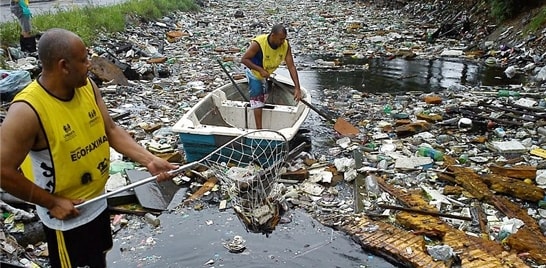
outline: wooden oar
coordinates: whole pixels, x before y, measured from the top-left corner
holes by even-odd
[[[342,118],[338,118],[335,120],[308,102],[302,99],[300,101],[327,120],[334,124],[334,129],[340,134],[344,136],[354,136],[359,133],[359,129],[354,126]],[[293,92],[283,84],[279,82],[274,78],[270,77],[269,79],[276,85],[280,87],[281,89],[293,94]]]
[[[243,92],[238,85],[234,80],[226,69],[223,65],[221,61],[218,58],[217,61],[223,70],[229,78],[232,83],[237,90],[245,101],[248,102],[249,102],[249,99],[245,96]]]
[[[217,61],[223,70],[229,78],[233,85],[239,93],[243,99],[247,102],[249,102],[249,99],[245,96],[243,92],[240,88],[239,86],[234,80],[226,69],[223,65],[221,61],[218,58]],[[246,104],[245,107],[245,128],[248,128],[248,115],[247,110],[248,106]]]

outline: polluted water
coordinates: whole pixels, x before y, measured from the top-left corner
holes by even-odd
[[[397,267],[378,257],[364,251],[345,234],[324,226],[299,209],[289,212],[289,222],[280,224],[274,232],[268,236],[247,232],[232,210],[220,211],[215,205],[199,211],[188,208],[176,213],[165,213],[158,217],[161,221],[161,226],[155,227],[142,221],[130,220],[128,225],[116,234],[113,249],[107,254],[108,267],[120,268],[129,267],[271,267],[277,266],[290,267],[381,267],[388,268]],[[234,254],[225,248],[235,239],[243,239],[245,250]]]

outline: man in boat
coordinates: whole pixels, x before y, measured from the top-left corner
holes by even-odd
[[[250,45],[242,57],[241,61],[246,67],[245,72],[248,80],[249,88],[250,103],[251,107],[254,111],[256,129],[262,129],[262,111],[267,99],[270,87],[267,80],[284,60],[294,84],[294,98],[297,102],[302,98],[298,75],[293,59],[290,46],[287,39],[287,29],[281,24],[275,24],[272,28],[270,33],[257,36],[251,41]]]

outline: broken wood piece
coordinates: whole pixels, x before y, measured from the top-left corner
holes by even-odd
[[[544,198],[544,190],[534,185],[528,184],[523,181],[516,179],[511,178],[496,174],[486,174],[483,178],[484,182],[488,185],[490,189],[498,193],[508,195],[524,200],[534,202],[538,202]]]
[[[456,161],[454,158],[444,154],[444,165],[455,174],[455,182],[464,188],[469,193],[474,197],[482,201],[490,199],[493,194],[489,189],[485,182],[483,182],[482,177],[470,168],[458,166]]]
[[[167,61],[167,57],[160,57],[158,58],[151,58],[147,60],[147,63],[153,64],[156,63],[163,63]]]
[[[443,121],[443,119],[442,115],[438,114],[430,114],[420,113],[416,115],[417,119],[424,120],[428,122],[433,123]]]
[[[425,103],[430,104],[436,104],[438,105],[442,103],[442,97],[438,95],[427,95],[429,96],[425,96],[424,99]]]
[[[524,179],[533,179],[537,176],[536,175],[537,168],[534,166],[523,165],[511,167],[503,167],[496,165],[492,165],[488,167],[491,171],[491,172],[496,174],[505,176],[513,178]]]
[[[503,103],[503,106],[497,106],[480,102],[481,105],[488,108],[492,109],[499,110],[516,114],[529,115],[533,117],[544,118],[546,118],[546,114],[543,113],[546,112],[542,109],[535,110],[531,109],[534,107],[525,107],[520,105],[514,104],[509,104]],[[515,107],[516,109],[506,107],[506,105]],[[524,111],[522,110],[527,110],[529,109],[534,112]]]
[[[110,206],[108,208],[110,212],[128,214],[132,214],[140,216],[144,216],[147,213],[152,213],[160,216],[160,212],[144,208],[140,204],[134,203],[130,204],[124,204],[120,205]]]
[[[470,118],[474,121],[479,121],[480,119],[484,119],[492,121],[500,125],[513,126],[523,126],[523,123],[518,121],[508,120],[497,118],[492,117],[485,114],[489,114],[485,111],[477,107],[463,107],[458,111],[466,117]]]
[[[419,121],[421,122],[416,122],[404,125],[399,126],[395,128],[395,131],[398,137],[407,137],[415,134],[418,133],[429,130],[431,128],[431,124],[425,121]]]
[[[408,231],[403,230],[381,221],[375,221],[366,217],[345,216],[341,218],[334,218],[328,219],[324,218],[318,219],[325,225],[335,227],[335,222],[344,222],[344,224],[338,227],[343,231],[351,235],[355,241],[359,243],[363,249],[373,252],[375,254],[392,260],[404,267],[425,267],[432,268],[447,267],[443,262],[435,261],[426,251],[425,242],[423,236],[414,234]]]
[[[463,187],[458,186],[446,185],[444,188],[442,193],[445,195],[460,195],[463,193],[464,189]]]
[[[532,149],[530,152],[531,155],[535,155],[543,158],[546,158],[546,150],[541,148],[534,148],[536,149]]]
[[[188,198],[185,201],[184,199],[184,204],[186,204],[201,197],[207,192],[209,191],[217,184],[218,180],[216,177],[210,177],[199,189]]]
[[[301,182],[309,178],[309,173],[307,169],[302,168],[302,169],[297,170],[293,171],[288,171],[280,175],[281,178],[287,180],[295,180]]]
[[[489,228],[487,220],[487,217],[482,207],[479,203],[475,202],[474,202],[471,208],[471,215],[472,213],[476,214],[474,216],[477,220],[479,224],[481,233],[480,237],[487,240],[490,240],[489,233]]]
[[[546,238],[542,233],[539,225],[536,220],[528,214],[526,209],[502,196],[493,196],[491,203],[500,211],[510,218],[516,218],[521,220],[526,224],[515,233],[508,236],[507,245],[516,252],[525,252],[530,254],[525,257],[531,259],[540,265],[546,264],[546,253],[543,248],[546,248]]]
[[[169,162],[174,163],[180,163],[183,161],[183,157],[181,153],[179,151],[173,151],[175,152],[161,153],[154,154],[157,156]]]
[[[424,215],[402,211],[396,214],[396,222],[401,226],[413,230],[440,233],[445,233],[441,242],[445,245],[450,245],[457,254],[461,261],[463,267],[504,267],[503,264],[510,263],[510,267],[529,267],[523,260],[519,258],[516,252],[508,251],[501,245],[497,242],[480,238],[466,233],[451,226],[441,219],[428,215]],[[408,207],[415,207],[426,210],[435,210],[424,198],[421,192],[414,192],[394,187],[386,183],[383,187],[388,188],[387,192],[392,193],[398,201]]]
[[[457,219],[469,221],[473,220],[472,219],[471,217],[462,216],[458,215],[448,214],[438,212],[428,211],[417,209],[407,208],[398,206],[394,206],[385,204],[378,204],[379,207],[387,209],[397,210],[422,214],[427,215],[442,217]]]

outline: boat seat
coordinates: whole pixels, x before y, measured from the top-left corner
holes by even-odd
[[[224,107],[236,107],[243,108],[247,106],[247,107],[251,107],[250,106],[249,102],[242,101],[224,100],[221,102],[221,106]]]
[[[254,114],[248,102],[224,100],[219,107],[220,112],[224,120],[229,124],[236,127],[245,128],[254,128]],[[264,128],[275,129],[280,129],[290,127],[292,120],[298,116],[298,108],[295,106],[266,104],[262,112],[263,126]],[[245,109],[247,114],[245,119]]]

